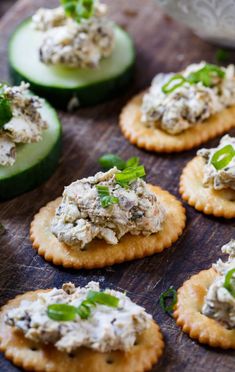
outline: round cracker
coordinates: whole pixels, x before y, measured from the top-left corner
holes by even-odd
[[[180,134],[172,135],[158,128],[147,128],[141,121],[141,107],[143,98],[145,91],[130,100],[128,104],[124,108],[120,116],[120,127],[125,137],[133,144],[150,151],[169,153],[174,152],[179,152],[197,147],[202,144],[226,132],[235,126],[235,106],[225,109],[219,113],[210,117],[210,118],[189,128]]]
[[[200,273],[193,276],[183,284],[183,286],[178,290],[177,303],[176,308],[173,315],[176,320],[177,325],[179,325],[185,333],[189,334],[190,337],[197,340],[201,343],[214,347],[219,347],[224,349],[228,349],[230,348],[235,349],[235,329],[231,330],[227,329],[217,321],[206,316],[201,313],[204,300],[208,289],[218,274],[216,272],[212,267],[211,269],[202,271]]]
[[[39,291],[29,292],[18,296],[3,307],[0,314],[0,350],[5,353],[5,357],[11,361],[16,365],[26,370],[46,372],[82,372],[86,371],[93,372],[141,372],[150,370],[162,355],[164,347],[164,341],[158,325],[153,320],[151,326],[138,336],[136,345],[129,352],[116,351],[104,353],[99,352],[86,348],[80,348],[75,352],[70,355],[57,349],[51,345],[37,344],[25,338],[22,332],[4,323],[4,317],[6,312],[13,308],[18,307],[22,300],[35,301],[38,293],[46,292],[43,290],[37,290]]]
[[[208,215],[213,215],[217,217],[223,217],[228,219],[235,217],[235,191],[230,189],[215,190],[211,187],[205,187],[203,184],[203,176],[204,162],[203,157],[197,156],[187,164],[182,173],[180,181],[180,188],[179,190],[181,194],[183,199],[196,209]]]
[[[35,217],[31,225],[30,236],[33,246],[47,261],[51,261],[56,265],[62,265],[67,268],[84,269],[100,268],[127,261],[145,257],[160,252],[169,247],[177,240],[182,233],[185,226],[186,219],[185,210],[180,202],[174,196],[158,187],[149,185],[150,189],[157,194],[159,200],[166,209],[166,217],[161,231],[155,234],[148,236],[127,234],[123,236],[118,244],[114,245],[107,244],[104,240],[94,239],[88,246],[86,250],[81,250],[77,247],[71,247],[61,242],[50,232],[50,225],[56,209],[61,201],[61,197],[43,207]]]

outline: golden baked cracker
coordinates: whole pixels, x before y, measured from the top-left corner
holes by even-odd
[[[213,215],[217,217],[231,218],[235,218],[235,191],[230,189],[215,190],[211,187],[205,187],[203,184],[203,174],[204,162],[201,156],[197,156],[187,164],[182,173],[180,181],[180,188],[179,190],[181,194],[183,199],[196,209],[205,213],[209,215]]]
[[[98,372],[141,372],[150,370],[162,355],[164,347],[163,337],[157,324],[153,320],[149,329],[145,330],[142,334],[138,336],[136,344],[131,351],[127,352],[117,351],[102,353],[86,348],[81,348],[69,355],[65,352],[61,352],[51,345],[45,345],[36,343],[26,339],[21,331],[9,326],[5,324],[4,319],[6,312],[13,308],[18,307],[22,300],[32,301],[36,299],[38,293],[45,292],[43,289],[38,291],[30,292],[18,296],[3,307],[0,314],[0,350],[5,353],[5,357],[11,361],[16,365],[27,370],[45,372]]]
[[[176,135],[172,135],[160,129],[147,128],[141,121],[141,113],[140,109],[144,93],[144,92],[131,99],[129,103],[124,108],[120,116],[120,127],[125,137],[133,144],[150,151],[163,152],[168,153],[175,152],[179,152],[197,147],[201,144],[226,132],[233,127],[235,127],[235,106],[226,109],[204,121],[193,126],[181,133]]]
[[[183,285],[178,291],[178,297],[176,307],[173,315],[176,320],[177,325],[179,325],[185,333],[188,333],[190,337],[199,341],[200,343],[207,344],[213,347],[219,347],[224,349],[228,349],[230,348],[235,349],[235,329],[231,330],[227,329],[217,321],[206,316],[201,313],[205,295],[206,295],[208,289],[218,274],[216,272],[212,267],[211,269],[202,271],[198,274],[193,276],[183,284]]]
[[[65,267],[79,269],[84,268],[86,269],[99,268],[123,262],[140,258],[160,252],[169,247],[177,240],[182,233],[185,226],[186,217],[185,210],[180,203],[174,196],[158,187],[150,185],[150,189],[156,193],[160,201],[166,209],[166,219],[160,232],[148,236],[127,234],[123,236],[118,244],[114,245],[107,244],[104,240],[94,239],[88,246],[86,250],[81,250],[78,248],[69,246],[61,242],[51,233],[50,228],[51,221],[55,214],[55,211],[61,201],[61,197],[43,207],[35,217],[31,225],[30,236],[33,246],[47,261],[51,261],[56,265],[62,265]]]

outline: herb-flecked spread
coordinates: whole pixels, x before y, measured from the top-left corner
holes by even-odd
[[[90,290],[95,291],[100,291],[99,283],[91,282],[83,288],[76,287],[71,283],[65,283],[61,289],[53,289],[46,293],[38,294],[36,300],[32,302],[28,301],[22,301],[18,308],[11,309],[6,315],[5,322],[9,325],[22,331],[26,338],[35,342],[40,342],[44,344],[52,344],[61,351],[69,353],[83,346],[102,352],[114,350],[121,350],[128,351],[134,346],[137,336],[150,326],[152,317],[141,307],[132,302],[125,294],[114,290],[106,289],[104,292],[116,297],[119,301],[117,307],[112,307],[101,304],[97,304],[91,308],[91,314],[87,319],[83,319],[77,314],[76,318],[72,321],[58,321],[50,319],[47,311],[49,305],[56,304],[66,304],[77,307],[86,299]]]
[[[192,84],[186,81],[176,89],[169,93],[164,93],[163,87],[175,74],[171,73],[163,74],[158,74],[153,81],[150,90],[144,96],[141,109],[142,113],[142,122],[146,127],[159,128],[171,134],[175,135],[184,131],[190,127],[195,125],[227,107],[231,106],[235,104],[235,90],[234,65],[229,65],[227,68],[221,67],[221,70],[224,74],[224,78],[216,77],[211,86],[206,86],[200,81],[196,83]],[[190,74],[198,71],[206,66],[206,62],[200,62],[202,63],[189,65],[181,74],[186,79]]]
[[[219,259],[216,264],[213,265],[213,268],[217,271],[218,275],[214,281],[209,288],[206,296],[204,300],[204,304],[202,309],[202,313],[207,316],[216,320],[225,326],[226,328],[231,329],[235,328],[235,298],[229,290],[225,288],[224,284],[226,275],[230,270],[235,269],[235,240],[231,240],[230,242],[222,247],[222,252],[230,255],[229,256],[228,262],[224,262]],[[234,277],[231,284],[234,288],[235,282],[235,277]]]
[[[52,222],[51,229],[52,233],[61,241],[69,245],[76,245],[82,249],[95,238],[103,239],[109,244],[117,244],[121,237],[127,233],[134,235],[142,234],[147,235],[160,231],[165,217],[165,212],[156,195],[148,187],[144,180],[138,178],[126,188],[121,186],[115,181],[115,175],[121,172],[117,168],[113,168],[106,173],[100,172],[93,177],[85,178],[77,181],[65,188],[62,201]],[[98,185],[107,187],[111,196],[119,201],[105,208],[102,206],[97,187]]]
[[[113,25],[105,16],[107,9],[105,5],[96,0],[94,3],[94,12],[93,16],[87,19],[83,19],[79,22],[72,18],[67,16],[63,7],[59,7],[54,9],[39,9],[32,19],[35,30],[44,34],[43,41],[39,51],[39,55],[41,62],[50,65],[63,65],[74,68],[95,68],[99,66],[101,59],[109,57],[112,53],[115,41]]]
[[[220,141],[218,147],[209,149],[201,149],[196,153],[204,158],[205,163],[203,171],[203,183],[205,187],[212,187],[216,190],[219,190],[229,188],[235,190],[235,138],[228,135],[225,135]],[[231,146],[234,150],[234,156],[231,156],[231,160],[226,166],[221,168],[222,169],[217,169],[213,164],[213,158],[216,153],[226,147]]]
[[[42,139],[42,133],[48,126],[41,115],[40,110],[42,107],[43,100],[38,97],[28,93],[29,84],[21,83],[21,85],[12,87],[3,84],[2,91],[4,96],[10,103],[12,111],[12,118],[0,128],[0,166],[11,166],[15,163],[17,154],[16,153],[16,145],[18,144],[38,142]]]

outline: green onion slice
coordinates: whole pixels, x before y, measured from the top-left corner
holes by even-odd
[[[116,297],[106,293],[102,292],[93,291],[89,291],[87,297],[88,301],[91,301],[95,303],[104,305],[115,308],[118,307],[119,301],[120,300]]]
[[[88,19],[94,15],[94,0],[60,0],[61,4],[64,8],[66,15],[74,19],[79,23],[84,19]]]
[[[195,84],[199,82],[201,82],[204,86],[209,87],[213,86],[215,83],[215,78],[224,78],[225,74],[225,72],[219,67],[215,65],[210,64],[206,64],[205,66],[197,71],[190,73],[188,77],[187,76],[187,81],[191,84]]]
[[[137,167],[139,165],[139,161],[140,161],[138,157],[131,157],[126,163],[126,164],[125,168],[132,167]]]
[[[175,304],[177,303],[177,293],[175,289],[171,286],[166,291],[161,294],[159,299],[160,305],[164,312],[169,314],[171,317],[173,312]]]
[[[186,79],[181,74],[177,74],[173,76],[166,84],[162,86],[162,91],[166,94],[172,93],[175,90],[183,85],[186,81]]]
[[[215,152],[211,160],[211,164],[218,170],[220,170],[226,167],[231,161],[235,155],[235,151],[232,145],[231,146],[230,144],[225,146],[219,150]]]
[[[224,288],[226,288],[234,298],[235,296],[235,284],[234,282],[233,284],[232,281],[233,279],[235,283],[235,281],[235,276],[234,278],[235,270],[235,269],[230,269],[232,270],[228,271],[225,277]]]
[[[47,311],[48,317],[54,320],[59,321],[71,321],[75,320],[77,313],[77,308],[73,306],[66,304],[51,304],[53,305],[49,305]]]
[[[10,101],[6,98],[5,99],[4,95],[0,95],[0,128],[2,127],[12,119],[13,115]]]
[[[98,193],[98,195],[100,199],[101,204],[103,208],[106,208],[114,204],[118,204],[119,203],[119,199],[117,197],[110,195],[109,189],[107,186],[97,185],[96,186]]]
[[[139,178],[143,177],[146,175],[144,166],[143,165],[139,165],[141,166],[127,168],[122,171],[121,173],[117,173],[115,176],[116,181],[120,186],[125,187],[129,186],[129,184],[135,181]]]
[[[77,309],[77,313],[78,313],[81,319],[86,319],[90,316],[91,312],[91,307],[94,307],[95,305],[92,301],[86,300],[84,300],[79,306]]]

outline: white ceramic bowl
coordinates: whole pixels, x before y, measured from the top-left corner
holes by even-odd
[[[235,0],[156,0],[157,2],[167,14],[191,28],[197,35],[211,42],[224,46],[235,48]]]

